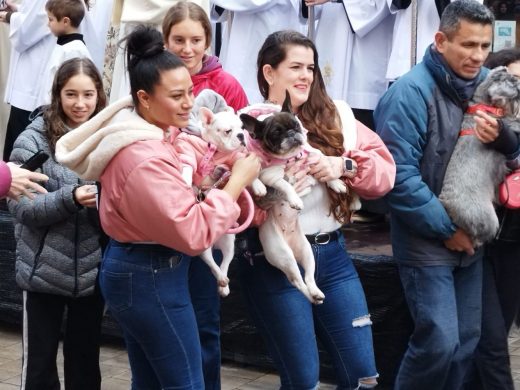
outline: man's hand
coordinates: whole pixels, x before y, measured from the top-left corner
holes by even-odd
[[[445,246],[449,249],[455,251],[461,252],[465,252],[469,255],[473,255],[475,253],[472,241],[465,231],[459,228],[458,228],[452,236],[448,239],[444,241]]]
[[[41,173],[33,172],[19,167],[19,166],[12,163],[7,163],[11,173],[12,180],[10,189],[6,197],[16,200],[22,195],[24,195],[31,199],[34,199],[34,192],[47,193],[46,189],[36,182],[44,182],[48,180],[48,176]]]
[[[475,120],[476,124],[475,133],[476,137],[482,142],[487,144],[488,143],[495,141],[498,136],[500,131],[500,127],[497,119],[487,114],[482,111],[478,110],[475,114]]]

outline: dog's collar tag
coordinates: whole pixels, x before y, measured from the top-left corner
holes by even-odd
[[[504,113],[502,108],[491,106],[484,104],[474,104],[467,107],[466,113],[470,114],[474,114],[478,110],[486,112],[494,115],[498,117],[502,117]]]

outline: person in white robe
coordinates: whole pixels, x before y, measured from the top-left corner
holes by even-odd
[[[154,26],[160,31],[163,18],[168,10],[174,5],[181,0],[120,0],[114,12],[121,12],[119,28],[115,27],[119,32],[119,41],[125,38],[138,24],[144,24]],[[110,92],[109,97],[110,104],[125,96],[130,94],[130,87],[125,67],[124,51],[124,47],[118,47],[116,55],[114,67],[112,75],[107,75],[105,79],[111,80],[112,84],[107,88]],[[192,2],[197,4],[203,8],[209,16],[210,4],[209,0],[192,0]]]
[[[320,57],[320,65],[325,81],[328,94],[335,99],[346,100],[353,109],[373,110],[387,87],[386,74],[390,52],[394,18],[391,14],[387,4],[387,0],[345,0],[341,3],[330,2],[329,0],[307,0],[306,4],[315,6],[315,11],[317,22],[315,41]]]
[[[226,21],[223,26],[222,45],[219,57],[224,69],[235,77],[239,81],[251,103],[259,102],[263,100],[259,92],[256,78],[257,70],[256,62],[259,49],[267,36],[276,31],[288,29],[296,30],[305,34],[307,30],[307,20],[301,17],[301,0],[211,0],[212,7],[219,6],[225,10],[218,21]],[[215,18],[216,13],[212,11],[212,17]]]

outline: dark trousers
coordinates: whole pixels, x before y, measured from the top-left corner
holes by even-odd
[[[487,258],[484,264],[483,295],[482,308],[482,333],[474,357],[474,365],[464,389],[471,390],[513,390],[514,386],[510,366],[510,361],[508,347],[508,334],[520,305],[520,293],[517,286],[520,281],[520,242],[496,241],[488,247]]]
[[[221,364],[220,331],[220,297],[218,293],[218,288],[216,280],[206,263],[199,257],[194,257],[190,263],[189,274],[189,284],[190,294],[197,322],[197,326],[201,345],[202,363],[205,387],[205,390],[221,390],[221,376],[220,378]],[[219,250],[213,250],[213,255],[217,263],[220,264],[223,256]]]
[[[61,329],[65,308],[67,309],[63,346],[65,390],[93,390],[100,389],[101,383],[101,377],[99,365],[99,355],[102,317],[104,304],[99,291],[90,297],[72,298],[51,294],[47,294],[24,291],[23,364],[21,390],[60,390],[60,385],[56,360]]]
[[[6,135],[4,146],[3,157],[3,161],[8,161],[13,148],[13,145],[16,139],[23,130],[27,127],[30,122],[29,117],[31,112],[23,110],[13,106],[11,106],[9,118],[7,126]]]

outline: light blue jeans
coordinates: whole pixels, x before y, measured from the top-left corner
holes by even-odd
[[[318,286],[325,295],[324,303],[320,305],[312,305],[302,293],[290,284],[284,274],[276,268],[272,267],[262,255],[256,229],[249,229],[241,238],[245,237],[245,250],[239,256],[239,263],[241,282],[253,320],[264,339],[281,378],[281,390],[306,390],[315,389],[319,382],[319,360],[317,342],[318,337],[330,355],[334,365],[338,389],[358,389],[360,380],[377,376],[369,316],[365,296],[356,270],[350,257],[346,251],[345,240],[340,232],[338,239],[323,245],[312,245],[316,263],[316,281]]]
[[[482,291],[482,259],[480,258],[467,267],[439,266],[414,267],[399,265],[400,276],[411,315],[415,325],[407,350],[401,364],[395,384],[395,390],[419,389],[424,390],[457,390],[462,388],[464,378],[480,336]]]
[[[172,389],[181,390],[204,390],[201,357],[201,352],[197,326],[188,288],[188,269],[191,257],[159,245],[124,244],[111,240],[105,253],[100,274],[100,286],[109,310],[122,328],[128,352],[132,374],[132,390]]]

